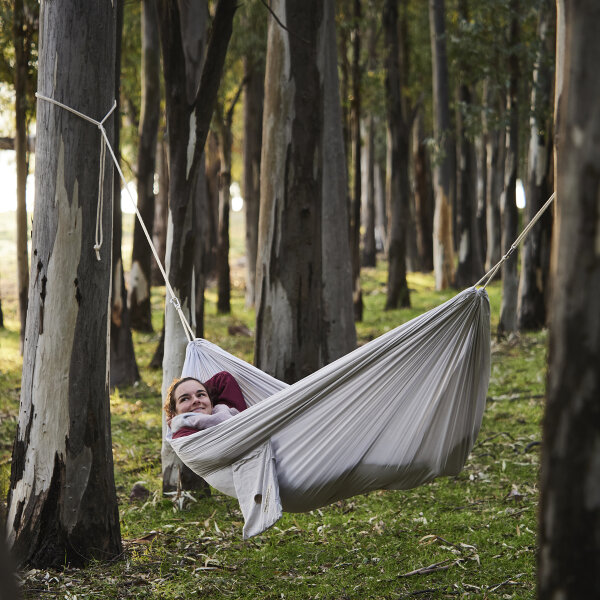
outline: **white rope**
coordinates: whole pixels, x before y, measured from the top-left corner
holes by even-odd
[[[482,285],[483,289],[487,286],[501,267],[503,263],[507,260],[516,249],[546,210],[555,199],[555,192],[554,192],[525,227],[521,233],[513,243],[509,249],[496,265],[494,265],[475,285],[475,287]]]
[[[109,140],[103,124],[116,108],[117,104],[116,99],[110,110],[100,122],[60,102],[36,92],[35,96],[39,99],[47,101],[60,107],[72,113],[97,126],[101,133],[100,167],[99,184],[99,198],[97,210],[96,236],[94,248],[98,260],[100,260],[99,250],[102,244],[102,230],[101,219],[103,196],[103,173],[105,166],[105,156],[107,147],[126,191],[145,236],[165,282],[166,287],[170,296],[169,301],[177,311],[188,341],[192,341],[196,337],[184,314],[179,300],[174,293],[150,235],[139,212],[135,201],[129,189],[125,178]]]

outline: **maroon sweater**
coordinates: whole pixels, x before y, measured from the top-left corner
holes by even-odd
[[[234,408],[241,412],[247,408],[242,392],[235,378],[229,372],[223,371],[218,373],[204,383],[213,404],[214,405],[219,403],[224,404],[231,408]],[[195,433],[200,430],[190,427],[183,427],[173,434],[173,438],[177,438],[186,436]]]

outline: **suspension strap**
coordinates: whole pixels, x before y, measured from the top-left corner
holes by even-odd
[[[482,288],[485,289],[506,260],[510,257],[550,205],[554,201],[556,193],[554,192],[525,227],[506,253],[497,264],[492,267],[475,285],[475,287],[482,285]]]
[[[139,212],[135,201],[127,185],[125,178],[109,140],[104,126],[105,122],[118,105],[115,99],[113,106],[100,122],[60,102],[36,92],[35,96],[39,99],[46,101],[62,108],[97,126],[101,133],[100,166],[97,212],[95,242],[94,249],[97,259],[101,261],[100,252],[103,240],[101,217],[103,204],[103,184],[105,164],[106,147],[108,149],[134,210],[164,280],[169,296],[169,301],[177,311],[188,341],[192,341],[196,337],[183,312],[179,299],[176,297],[149,233]]]

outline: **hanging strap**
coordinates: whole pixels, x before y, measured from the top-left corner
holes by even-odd
[[[100,260],[100,251],[103,240],[101,217],[103,204],[103,185],[106,148],[108,149],[134,210],[163,278],[170,297],[169,301],[176,309],[189,342],[196,337],[184,314],[179,300],[176,296],[171,286],[166,273],[147,229],[131,193],[104,128],[104,123],[116,108],[117,104],[115,99],[113,106],[100,122],[56,100],[36,92],[35,96],[39,99],[46,101],[62,108],[97,126],[101,133],[100,167],[95,242],[94,249],[98,260]]]
[[[501,267],[504,262],[509,258],[550,205],[554,201],[556,193],[554,192],[534,216],[513,243],[509,249],[496,265],[491,268],[475,285],[476,288],[481,285],[484,290]]]

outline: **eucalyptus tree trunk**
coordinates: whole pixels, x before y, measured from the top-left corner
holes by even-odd
[[[527,202],[526,209],[528,222],[532,219],[553,191],[553,129],[552,116],[553,74],[551,66],[554,61],[555,37],[555,4],[550,0],[545,0],[539,13],[538,36],[541,42],[534,69],[531,106],[529,152],[527,171],[526,194]],[[552,212],[547,212],[530,232],[523,245],[518,299],[517,322],[519,330],[528,329],[538,329],[545,326],[546,320],[549,285],[549,261],[552,227]]]
[[[600,320],[598,316],[598,298],[600,294],[599,210],[600,186],[600,124],[597,101],[600,94],[600,80],[597,76],[597,66],[600,60],[600,5],[594,0],[587,0],[576,3],[559,0],[556,87],[557,150],[555,163],[557,203],[556,244],[553,254],[553,273],[546,411],[543,426],[538,566],[538,596],[539,600],[593,598],[600,597],[600,410],[600,370],[597,363],[600,352]]]
[[[220,0],[216,6],[212,26],[212,34],[205,55],[208,7],[205,1],[192,4],[159,0],[158,7],[165,87],[169,158],[169,204],[166,261],[168,278],[188,323],[192,322],[194,279],[194,266],[197,256],[194,210],[196,196],[198,192],[200,163],[204,158],[203,150],[215,104],[236,5],[234,0]],[[173,379],[180,376],[185,356],[187,339],[176,309],[171,302],[167,301],[165,311],[165,332],[163,366],[163,397]],[[163,492],[175,490],[180,484],[184,489],[199,488],[207,489],[206,484],[179,461],[169,444],[162,442]],[[166,424],[163,415],[163,430]]]
[[[114,168],[114,198],[118,200],[113,205],[112,272],[111,305],[110,346],[110,387],[133,385],[140,378],[135,356],[130,323],[130,315],[127,303],[127,291],[125,285],[122,257],[122,227],[121,192],[121,181],[115,165]],[[115,72],[115,97],[117,101],[116,115],[120,115],[120,95],[121,56],[123,21],[123,0],[116,3],[117,9],[116,65]],[[117,160],[121,161],[120,146],[120,119],[116,119],[113,128],[114,149]]]
[[[492,126],[484,112],[484,126],[486,130],[487,179],[486,216],[486,249],[485,270],[488,271],[500,261],[502,255],[501,236],[501,213],[500,206],[504,191],[504,177],[506,158],[506,128],[501,125]],[[485,91],[487,110],[495,110],[498,115],[498,121],[502,122],[505,112],[505,93],[499,99],[488,84]]]
[[[17,276],[18,300],[20,323],[20,345],[22,354],[25,334],[28,297],[29,275],[27,229],[26,187],[28,171],[27,108],[27,90],[28,68],[31,52],[31,24],[26,21],[23,0],[15,0],[13,12],[13,37],[15,56],[14,78],[15,98],[15,119],[16,131],[14,143],[17,177],[16,184],[17,210],[16,214],[17,226]]]
[[[40,99],[37,112],[36,206],[33,229],[33,255],[18,428],[13,451],[8,506],[8,539],[17,561],[39,567],[81,565],[90,559],[111,559],[122,553],[114,478],[110,429],[107,347],[111,268],[113,168],[108,162],[102,176],[103,203],[100,218],[104,234],[99,262],[94,251],[99,175],[100,135],[96,127],[61,108]],[[42,2],[40,13],[40,51],[38,87],[41,93],[67,104],[98,120],[104,117],[114,102],[116,8],[107,2],[85,4],[72,0]],[[104,123],[111,140],[114,115]],[[72,73],[77,73],[77,85],[73,85]]]
[[[455,151],[450,119],[448,72],[445,33],[445,15],[444,0],[429,0],[430,29],[432,52],[434,123],[434,134],[437,150],[434,160],[434,190],[435,194],[433,251],[435,286],[438,291],[454,284],[453,208],[455,199]]]
[[[246,273],[246,290],[245,299],[246,307],[254,306],[256,297],[256,263],[258,243],[258,231],[260,196],[260,165],[262,138],[262,122],[264,98],[264,58],[260,58],[258,62],[249,56],[244,56],[244,77],[247,81],[244,93],[243,186],[242,184],[245,213]]]
[[[364,187],[365,189],[365,232],[363,240],[362,265],[366,267],[375,267],[377,252],[375,234],[375,221],[376,217],[375,196],[375,127],[373,114],[367,117],[366,136],[366,145],[364,154],[366,179]]]
[[[142,95],[137,163],[137,208],[148,230],[153,231],[155,207],[154,180],[156,168],[157,139],[160,114],[160,52],[156,0],[142,0],[142,63],[141,67]],[[140,224],[136,218],[134,226],[131,269],[129,276],[129,296],[128,301],[132,327],[137,330],[149,332],[153,331],[151,313],[151,299],[152,267],[153,257],[150,247]]]
[[[465,118],[473,104],[471,87],[467,82],[469,65],[461,64],[462,80],[459,86],[459,103],[457,132],[459,157],[458,158],[457,213],[456,217],[458,240],[458,263],[455,276],[455,284],[460,290],[476,283],[483,274],[484,265],[482,261],[481,242],[479,234],[477,219],[477,162],[475,144],[467,130]],[[469,23],[469,8],[466,0],[459,0],[459,7],[460,19],[465,23]]]
[[[361,205],[361,73],[360,55],[361,45],[360,27],[361,23],[361,9],[360,0],[353,0],[352,7],[352,17],[353,21],[351,38],[352,48],[351,76],[352,90],[350,113],[351,131],[352,193],[350,199],[350,241],[352,266],[354,317],[356,321],[362,321],[363,315],[363,303],[360,279],[360,245]]]
[[[169,180],[167,150],[165,135],[161,132],[158,140],[156,154],[158,185],[158,192],[155,197],[152,236],[153,242],[159,258],[162,264],[165,265],[167,224],[168,218],[168,196]],[[164,285],[163,276],[155,260],[151,260],[152,285]]]
[[[218,293],[217,306],[217,311],[222,314],[229,314],[231,310],[231,284],[229,258],[230,240],[229,235],[230,213],[230,194],[233,138],[232,133],[232,126],[234,103],[225,116],[222,109],[216,111],[219,117],[215,119],[219,139],[220,161],[221,168],[219,175],[217,251],[217,289]]]
[[[426,145],[423,121],[423,113],[420,109],[413,123],[412,145],[414,170],[414,182],[416,239],[420,270],[427,272],[433,270],[433,250],[432,246],[433,234],[433,217],[434,197],[431,173],[431,167]]]
[[[518,84],[520,75],[519,68],[518,45],[520,41],[520,5],[519,0],[511,0],[510,5],[511,12],[509,43],[510,47],[509,60],[509,126],[507,146],[507,159],[505,179],[504,202],[502,208],[502,249],[503,255],[507,252],[517,236],[518,226],[518,214],[516,204],[516,188],[519,154]],[[516,330],[517,322],[518,274],[517,270],[518,256],[516,251],[502,266],[502,297],[500,317],[497,333],[498,337],[504,336]]]
[[[263,150],[261,162],[261,197],[257,270],[257,328],[255,346],[255,361],[260,368],[287,382],[296,381],[353,348],[355,341],[352,301],[351,269],[346,202],[347,187],[338,84],[333,1],[277,0],[270,5],[283,27],[271,15],[269,24],[263,127]],[[294,35],[290,34],[289,27],[293,24]]]
[[[398,12],[396,0],[386,0],[383,9],[383,19],[386,50],[385,65],[385,83],[387,122],[387,154],[386,195],[389,217],[388,240],[388,271],[386,309],[410,306],[409,290],[406,278],[406,223],[409,217],[409,172],[408,168],[409,156],[409,127],[406,120],[401,93],[402,86],[399,59]]]

